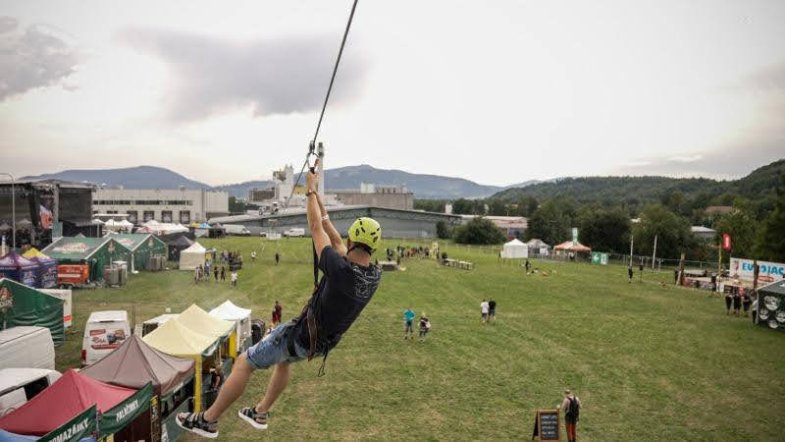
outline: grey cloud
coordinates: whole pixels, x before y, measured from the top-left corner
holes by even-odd
[[[323,101],[339,42],[339,36],[323,37],[317,36],[239,43],[198,35],[139,28],[123,30],[118,36],[120,40],[139,50],[154,54],[162,59],[175,75],[168,116],[175,120],[186,121],[198,120],[223,110],[250,106],[256,116],[308,111],[319,109]],[[364,70],[356,52],[348,55],[345,51],[330,100],[333,105],[348,101],[359,91]]]
[[[765,92],[785,92],[785,60],[767,67],[757,72],[744,81],[744,85]]]
[[[686,158],[677,157],[661,158],[649,158],[629,167],[616,168],[615,173],[627,175],[655,175],[681,177],[704,177],[722,179],[736,179],[747,175],[754,170],[775,161],[785,158],[785,128],[780,130],[761,133],[753,139],[730,144],[720,149],[690,156],[692,161],[685,161]]]
[[[2,16],[0,19],[0,34],[10,32],[14,30],[18,27],[18,22],[15,18],[6,16]]]
[[[80,55],[75,47],[65,39],[60,37],[55,29],[42,25],[35,25],[27,28],[23,33],[7,32],[0,36],[0,102],[15,95],[21,94],[35,88],[55,85],[73,73],[80,60]],[[13,19],[7,20],[1,21],[10,27],[12,20],[14,29],[17,25]]]

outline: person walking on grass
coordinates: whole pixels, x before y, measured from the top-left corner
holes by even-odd
[[[416,315],[414,311],[410,307],[404,311],[403,315],[405,327],[404,340],[409,339],[413,339],[413,321]]]
[[[573,394],[569,389],[564,389],[564,399],[561,406],[561,409],[564,414],[565,424],[565,428],[567,435],[568,442],[576,442],[577,423],[579,418],[581,403],[578,397]]]
[[[490,322],[494,320],[495,320],[496,305],[496,301],[492,299],[489,302],[489,308],[488,321]]]
[[[238,413],[239,417],[256,429],[268,429],[270,409],[289,383],[292,363],[320,356],[324,358],[318,373],[323,374],[326,359],[372,298],[380,283],[381,271],[371,264],[371,256],[380,244],[382,229],[377,221],[366,217],[358,218],[349,228],[347,242],[343,243],[340,235],[331,222],[317,191],[319,177],[316,165],[307,175],[306,185],[307,217],[319,266],[324,275],[299,317],[277,327],[265,338],[239,356],[232,371],[212,406],[200,413],[180,413],[176,417],[177,424],[186,430],[208,438],[218,438],[218,419],[243,393],[255,369],[273,368],[267,389],[261,400],[253,406],[242,408]]]
[[[226,275],[225,266],[222,266],[220,272],[220,279],[221,281],[225,281],[226,279]]]
[[[487,323],[490,307],[488,302],[484,299],[483,300],[480,306],[481,308],[481,320],[483,324]]]
[[[217,265],[216,265],[213,270],[215,282],[218,282],[219,276],[219,270]]]
[[[431,327],[431,324],[425,312],[423,312],[419,321],[419,338],[420,342],[424,342],[425,338]]]
[[[281,253],[277,252],[275,254],[275,264],[278,265],[280,261],[280,254]]]
[[[279,302],[279,301],[276,300],[272,314],[272,323],[274,326],[280,323],[282,319],[282,307]]]
[[[231,272],[231,285],[232,287],[236,287],[237,285],[239,276],[237,271],[236,270]]]

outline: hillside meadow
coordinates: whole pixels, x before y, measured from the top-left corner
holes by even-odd
[[[726,317],[722,300],[703,291],[673,287],[671,272],[648,273],[629,284],[624,267],[535,261],[536,274],[528,275],[515,263],[499,262],[496,247],[475,248],[442,244],[450,257],[475,262],[474,271],[440,267],[435,261],[415,258],[403,261],[405,271],[384,273],[380,290],[326,362],[326,376],[316,377],[321,360],[295,364],[291,383],[272,411],[269,431],[259,433],[235,416],[239,407],[252,405],[263,393],[269,374],[258,371],[245,394],[220,421],[220,440],[529,440],[537,408],[552,408],[561,401],[563,388],[570,386],[584,402],[577,434],[581,440],[782,440],[785,384],[785,334],[753,326],[748,318]],[[246,261],[236,289],[227,282],[194,284],[191,272],[171,271],[133,275],[125,288],[74,291],[74,329],[57,353],[58,370],[78,366],[84,323],[91,310],[125,309],[140,322],[162,313],[166,307],[176,313],[195,303],[208,310],[229,299],[269,322],[274,300],[283,303],[285,319],[295,316],[309,297],[312,284],[311,242],[307,239],[264,240],[255,237],[203,241],[206,246],[242,251]],[[403,340],[402,312],[408,306],[428,314],[434,326],[426,342]],[[479,304],[484,298],[497,300],[497,320],[491,325],[481,325]],[[413,245],[417,242],[388,240],[384,246]],[[272,256],[279,250],[283,260],[276,266]],[[251,249],[260,253],[255,263],[250,260]]]

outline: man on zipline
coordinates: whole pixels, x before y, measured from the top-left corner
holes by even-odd
[[[371,256],[381,241],[381,227],[377,221],[366,217],[357,219],[349,229],[347,242],[343,244],[340,235],[331,222],[317,191],[319,177],[315,167],[307,176],[307,217],[318,261],[318,267],[325,273],[314,293],[298,318],[278,326],[264,339],[239,356],[213,405],[201,413],[179,413],[176,418],[177,424],[184,429],[204,437],[214,438],[218,436],[217,420],[243,393],[254,370],[273,367],[267,390],[259,403],[252,407],[242,408],[237,414],[256,429],[263,430],[268,427],[268,411],[289,383],[291,363],[321,355],[325,360],[329,351],[334,348],[371,299],[379,284],[381,274],[378,268],[371,264]]]

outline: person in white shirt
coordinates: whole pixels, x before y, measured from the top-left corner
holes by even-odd
[[[489,308],[489,304],[484,298],[480,306],[481,308],[481,314],[482,322],[483,324],[487,322],[489,314],[490,306]]]
[[[238,276],[238,272],[236,271],[232,271],[231,276],[231,285],[233,286],[237,286]]]

